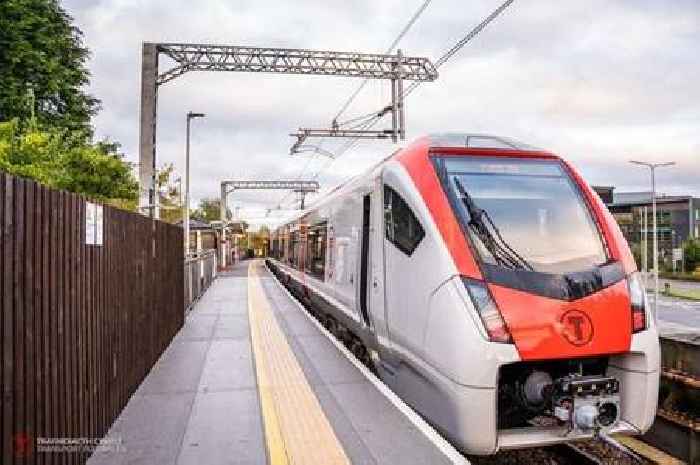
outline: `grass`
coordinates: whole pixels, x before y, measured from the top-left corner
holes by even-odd
[[[663,271],[658,274],[660,278],[670,279],[674,279],[700,282],[700,274],[686,273],[682,273],[676,272],[678,273],[664,272]]]
[[[674,289],[672,285],[670,292],[668,294],[664,292],[664,295],[668,295],[674,297],[691,300],[695,300],[700,301],[700,290],[680,289]]]

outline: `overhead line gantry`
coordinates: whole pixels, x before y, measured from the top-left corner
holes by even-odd
[[[220,185],[220,217],[222,230],[222,234],[226,227],[226,223],[227,201],[228,195],[236,190],[290,190],[301,195],[301,199],[300,209],[304,210],[304,202],[306,194],[319,191],[320,186],[317,181],[293,180],[223,180]],[[219,258],[220,262],[225,265],[226,261],[226,255],[222,247]]]
[[[289,190],[301,194],[301,209],[304,209],[304,199],[306,194],[319,191],[320,186],[317,181],[287,180],[262,181],[260,180],[226,180],[221,182],[220,214],[222,223],[225,222],[227,207],[227,199],[228,195],[236,190]]]
[[[190,71],[210,71],[255,72],[308,75],[340,76],[392,80],[392,95],[400,97],[403,80],[420,81],[434,81],[437,77],[437,70],[427,58],[403,56],[400,52],[394,55],[300,49],[176,43],[143,43],[142,55],[140,138],[140,161],[141,205],[146,207],[154,217],[156,200],[155,189],[157,98],[158,87]],[[392,129],[393,139],[403,134],[403,106],[398,98],[392,107],[396,122]],[[159,55],[165,55],[174,61],[175,65],[163,72],[159,72]]]

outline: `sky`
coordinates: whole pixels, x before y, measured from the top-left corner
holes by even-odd
[[[188,73],[160,87],[158,103],[157,164],[174,163],[177,172],[184,173],[185,115],[189,110],[206,113],[206,118],[193,122],[191,176],[193,207],[201,198],[218,196],[221,179],[318,179],[325,191],[424,134],[449,131],[486,133],[506,136],[555,152],[573,163],[592,185],[614,185],[617,191],[649,190],[649,171],[628,163],[632,159],[657,162],[675,161],[677,166],[658,170],[657,183],[660,193],[700,195],[700,3],[695,0],[591,0],[584,2],[553,2],[546,0],[518,0],[440,69],[439,79],[422,85],[405,100],[407,140],[396,145],[388,141],[364,141],[334,161],[316,154],[289,155],[290,133],[301,127],[325,128],[360,82],[355,78],[214,72]],[[73,16],[92,54],[89,65],[92,75],[89,91],[102,100],[102,109],[94,122],[97,135],[119,141],[129,161],[138,162],[141,42],[179,42],[383,53],[424,0],[276,0],[64,0],[63,6]],[[490,0],[433,0],[399,45],[405,55],[437,59],[502,2]],[[295,205],[294,197],[281,191],[239,191],[230,196],[229,206],[250,223],[277,221]],[[371,112],[389,103],[389,82],[371,80],[340,120]],[[342,145],[343,140],[312,140],[333,153]],[[161,71],[169,64],[162,58]]]

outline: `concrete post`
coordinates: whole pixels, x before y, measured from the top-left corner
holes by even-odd
[[[142,59],[141,93],[140,114],[140,138],[139,153],[140,205],[144,212],[148,211],[149,216],[158,218],[158,213],[156,208],[157,198],[155,188],[156,160],[156,127],[158,56],[157,45],[153,43],[143,43]]]

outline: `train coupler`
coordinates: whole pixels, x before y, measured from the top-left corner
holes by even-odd
[[[553,381],[552,390],[552,404],[553,416],[558,420],[568,426],[567,434],[572,432],[579,433],[592,433],[596,436],[615,426],[620,419],[619,381],[612,377],[592,375],[594,376],[569,375]]]

